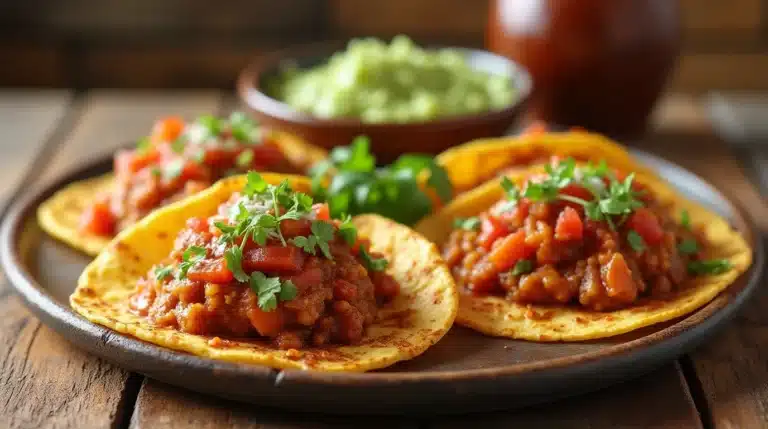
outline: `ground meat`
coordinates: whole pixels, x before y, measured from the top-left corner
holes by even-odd
[[[644,296],[661,296],[677,289],[686,279],[686,257],[678,252],[677,244],[681,239],[679,228],[667,220],[663,208],[653,206],[652,200],[647,200],[648,205],[663,222],[665,229],[664,236],[660,243],[646,246],[643,251],[635,251],[626,241],[627,229],[626,225],[613,229],[606,223],[584,219],[583,236],[580,240],[557,240],[554,230],[556,221],[566,203],[531,203],[521,220],[519,212],[501,218],[509,232],[513,233],[522,229],[525,233],[525,244],[532,266],[530,272],[513,274],[511,270],[499,270],[489,255],[503,241],[498,237],[487,251],[481,243],[482,232],[459,229],[452,232],[443,248],[443,256],[461,286],[476,294],[497,294],[515,302],[549,304],[577,304],[596,311],[605,311],[628,307]],[[493,216],[493,211],[480,216]]]

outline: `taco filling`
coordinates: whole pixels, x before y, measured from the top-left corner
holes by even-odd
[[[327,204],[315,204],[309,195],[293,191],[286,180],[276,186],[268,184],[258,173],[250,172],[245,187],[219,206],[216,214],[207,218],[192,216],[176,237],[173,249],[163,262],[152,267],[145,277],[141,278],[129,301],[130,309],[157,327],[172,328],[190,334],[209,336],[269,338],[277,348],[286,350],[330,344],[356,344],[360,342],[367,327],[376,320],[378,305],[395,298],[401,286],[385,271],[388,262],[380,254],[370,251],[367,239],[359,238],[349,216],[342,221],[330,219]]]
[[[692,228],[687,212],[673,213],[671,204],[656,199],[651,189],[636,182],[633,174],[625,175],[602,164],[577,164],[572,157],[545,165],[545,172],[516,176],[515,182],[506,176],[500,183],[506,196],[476,217],[455,219],[454,229],[443,246],[443,256],[463,291],[476,296],[499,296],[519,304],[547,304],[576,306],[589,311],[611,311],[633,306],[646,297],[662,299],[684,288],[691,277],[722,273],[732,268],[728,259],[704,259],[707,244],[702,233]]]
[[[249,170],[265,170],[274,172],[295,173],[303,172],[307,166],[297,166],[288,161],[280,146],[268,131],[258,125],[242,113],[234,113],[227,119],[221,119],[211,116],[204,116],[191,123],[186,123],[179,117],[170,117],[157,122],[150,136],[139,141],[136,148],[118,151],[114,157],[114,185],[107,191],[102,192],[82,213],[80,222],[81,232],[103,236],[110,236],[132,224],[156,208],[177,200],[206,188],[222,177],[245,172]]]

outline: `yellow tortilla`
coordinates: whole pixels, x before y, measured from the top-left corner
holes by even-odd
[[[183,228],[188,217],[214,215],[218,206],[243,187],[245,179],[241,176],[224,179],[205,191],[156,211],[123,232],[85,269],[70,300],[71,306],[90,321],[155,344],[201,356],[236,362],[265,365],[271,367],[360,372],[384,367],[415,357],[440,340],[452,325],[458,309],[458,295],[455,284],[435,245],[407,227],[375,215],[362,215],[353,219],[360,235],[371,240],[371,249],[385,255],[389,261],[388,271],[401,285],[400,296],[380,309],[378,320],[367,331],[362,344],[351,346],[338,346],[304,350],[297,356],[288,351],[276,349],[264,343],[232,341],[223,349],[208,345],[209,338],[185,333],[169,328],[154,328],[146,319],[131,313],[127,304],[138,279],[147,273],[151,266],[166,257],[171,250],[178,231]],[[273,184],[290,177],[293,189],[308,192],[310,182],[303,177],[263,174],[264,179]]]
[[[578,161],[587,161],[598,162],[603,159],[611,166],[622,170],[641,172],[652,176],[651,171],[637,162],[623,146],[603,136],[583,131],[570,131],[557,133],[534,133],[511,137],[476,140],[450,149],[437,156],[436,161],[445,168],[454,187],[454,191],[457,195],[467,191],[498,175],[503,174],[509,170],[524,169],[534,161],[542,162],[552,155],[572,157]]]
[[[113,179],[112,173],[102,176],[73,183],[59,191],[39,206],[37,214],[39,224],[47,233],[70,246],[91,256],[97,255],[107,244],[113,238],[98,235],[83,233],[79,227],[81,214],[90,204],[98,194],[111,188]],[[307,169],[316,162],[324,159],[327,155],[326,151],[318,147],[311,145],[296,137],[285,133],[275,132],[275,141],[280,147],[290,164]]]
[[[607,312],[594,312],[574,306],[554,306],[518,304],[497,296],[474,296],[462,293],[456,322],[488,335],[535,341],[580,341],[615,336],[647,326],[674,319],[692,312],[708,303],[738,278],[751,265],[752,251],[744,238],[730,227],[727,221],[703,207],[680,196],[666,184],[655,177],[639,174],[635,179],[651,188],[659,202],[671,204],[672,213],[681,213],[684,208],[689,212],[692,225],[703,228],[706,239],[707,258],[723,258],[731,262],[734,268],[720,275],[694,277],[686,288],[664,301],[642,302],[630,308]],[[440,246],[447,239],[453,227],[453,219],[457,217],[467,217],[479,214],[504,197],[498,178],[494,179],[460,196],[438,213],[420,222],[415,229]],[[526,175],[523,171],[508,175],[514,181],[520,180]],[[530,168],[540,170],[540,166]]]

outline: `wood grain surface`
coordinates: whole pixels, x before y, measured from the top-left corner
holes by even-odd
[[[428,420],[405,417],[353,419],[305,414],[292,414],[221,400],[179,389],[129,373],[75,349],[29,314],[11,292],[6,279],[0,277],[0,406],[0,428],[258,428],[271,429],[380,427],[449,429],[469,427],[574,428],[734,428],[765,427],[768,405],[768,370],[764,359],[768,353],[767,318],[762,310],[768,303],[768,294],[764,293],[725,332],[683,360],[685,373],[674,363],[646,376],[599,392],[524,410]],[[38,93],[0,93],[0,199],[24,178],[24,172],[34,165],[29,177],[37,183],[47,181],[88,160],[108,152],[146,133],[156,117],[172,113],[190,117],[203,113],[228,110],[236,105],[230,96],[217,92],[144,92],[97,91],[74,97],[68,92]],[[695,98],[669,98],[659,109],[654,137],[635,144],[678,162],[700,174],[745,206],[763,230],[768,232],[768,212],[764,200],[747,179],[739,164],[715,136]]]

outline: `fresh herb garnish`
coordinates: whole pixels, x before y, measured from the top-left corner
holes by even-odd
[[[225,251],[224,256],[225,262],[227,267],[232,273],[235,279],[241,282],[248,281],[248,275],[243,271],[242,266],[242,261],[243,251],[241,247],[237,246],[232,246]]]
[[[207,252],[205,248],[200,246],[190,246],[183,252],[182,257],[182,261],[179,265],[179,270],[177,273],[177,279],[183,279],[187,277],[187,273],[194,265],[200,261],[206,256]]]
[[[146,137],[142,137],[144,138],[139,139],[136,144],[136,149],[138,153],[142,155],[147,153],[151,146],[150,138]]]
[[[315,255],[316,253],[315,247],[319,247],[324,256],[329,259],[333,259],[328,243],[333,240],[334,232],[333,225],[324,221],[314,220],[311,225],[311,233],[308,237],[298,236],[289,241],[309,254]]]
[[[696,240],[692,239],[685,239],[678,244],[678,250],[680,253],[689,255],[698,253],[699,249]]]
[[[713,275],[725,273],[732,268],[732,264],[727,259],[713,259],[711,260],[702,260],[689,262],[687,267],[689,272],[698,275]]]
[[[178,154],[182,154],[184,152],[185,148],[185,140],[184,136],[180,136],[171,143],[171,147],[172,151]]]
[[[445,170],[429,156],[410,154],[403,155],[388,167],[376,168],[376,160],[370,152],[370,142],[367,137],[359,136],[349,146],[333,148],[328,160],[315,164],[310,172],[312,179],[312,192],[319,201],[328,202],[332,217],[337,218],[343,214],[377,213],[405,224],[413,224],[429,213],[434,209],[430,191],[444,204],[452,197],[452,187]]]
[[[627,234],[627,241],[634,251],[639,253],[645,251],[646,247],[645,243],[642,237],[634,230],[630,230]]]
[[[383,258],[374,258],[361,246],[359,249],[359,254],[361,257],[364,266],[370,271],[383,271],[388,265],[388,261]]]
[[[152,168],[151,166],[150,173],[155,177],[161,177],[162,175],[162,171],[159,167],[155,166],[153,166]]]
[[[234,139],[242,143],[258,143],[254,137],[255,131],[258,127],[257,123],[242,112],[232,112],[229,118],[229,124],[231,133]]]
[[[454,219],[454,228],[467,230],[468,231],[475,231],[479,229],[481,221],[478,217],[470,217],[466,218],[458,218]]]
[[[517,276],[531,272],[533,268],[533,264],[532,261],[526,259],[522,259],[517,261],[512,270],[510,275]]]
[[[349,214],[342,217],[341,222],[338,227],[339,233],[346,243],[351,246],[355,244],[357,240],[357,231],[356,227],[352,223],[352,218]]]
[[[166,278],[172,275],[173,270],[173,266],[169,265],[165,266],[161,265],[159,265],[155,267],[154,272],[155,277],[157,281],[162,281]]]
[[[209,137],[215,137],[219,135],[221,131],[222,127],[222,120],[214,116],[210,115],[205,115],[198,118],[196,122],[205,128]]]
[[[690,218],[689,213],[686,209],[683,209],[681,213],[681,226],[687,230],[691,230]]]
[[[268,312],[276,309],[279,301],[286,301],[294,299],[297,294],[297,287],[289,280],[283,281],[278,277],[268,277],[264,274],[260,272],[254,272],[248,280],[250,288],[257,294],[257,302],[260,309]]]
[[[253,161],[254,157],[254,153],[252,149],[247,149],[240,153],[236,158],[236,166],[243,168],[250,166]]]

